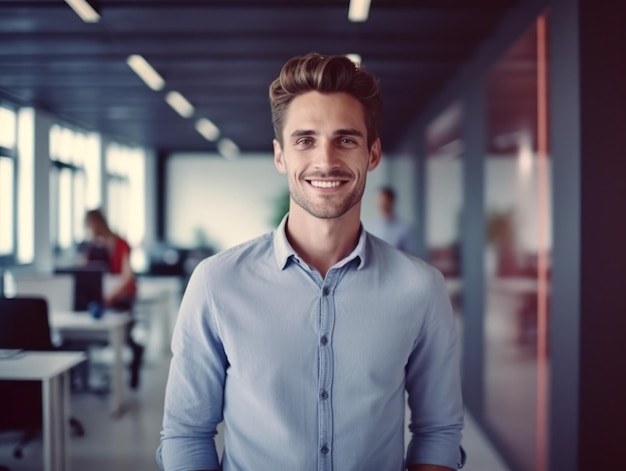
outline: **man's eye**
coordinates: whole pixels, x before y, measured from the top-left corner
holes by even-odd
[[[312,139],[308,138],[302,138],[296,141],[297,146],[298,145],[309,145],[313,142]]]
[[[340,139],[340,143],[343,145],[354,145],[358,143],[354,140],[354,139],[346,137]]]

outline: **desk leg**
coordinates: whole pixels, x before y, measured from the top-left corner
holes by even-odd
[[[62,463],[66,471],[71,471],[71,458],[69,450],[70,438],[71,403],[70,382],[70,372],[66,370],[59,378],[61,382],[60,389],[62,396],[62,401],[59,402],[62,404],[61,423],[62,430],[60,434],[63,438],[63,443],[61,448],[63,452]]]
[[[124,369],[123,352],[125,333],[128,325],[123,325],[111,331],[109,335],[109,342],[113,349],[113,367],[112,390],[110,400],[110,407],[111,413],[115,416],[121,415],[124,402]]]
[[[69,420],[69,377],[67,371],[42,382],[43,420],[43,458],[45,471],[70,471],[70,457],[68,452],[69,434],[68,426]]]

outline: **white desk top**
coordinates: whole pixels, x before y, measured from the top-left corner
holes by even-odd
[[[114,329],[127,324],[131,321],[131,316],[127,313],[106,313],[101,319],[95,319],[86,311],[51,311],[49,320],[52,329],[71,330],[87,330],[98,331]]]
[[[85,354],[81,352],[33,351],[23,351],[12,357],[0,360],[0,379],[5,380],[45,380],[53,377],[69,369],[85,360],[86,358]]]

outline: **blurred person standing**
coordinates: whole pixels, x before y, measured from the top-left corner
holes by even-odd
[[[412,227],[397,216],[395,209],[396,194],[394,189],[389,186],[382,186],[377,193],[377,202],[378,218],[368,229],[371,233],[403,251],[415,255],[416,249],[415,235]]]
[[[429,265],[368,234],[359,220],[367,173],[377,167],[381,158],[381,144],[377,130],[383,104],[375,77],[345,57],[311,54],[289,59],[269,89],[275,135],[273,164],[288,180],[290,195],[289,211],[276,230],[205,259],[194,270],[183,297],[172,341],[172,356],[165,398],[163,426],[157,460],[163,470],[284,471],[439,471],[457,469],[465,460],[460,444],[463,418],[457,330],[442,275]],[[405,391],[411,413],[409,428],[412,438],[405,455]],[[224,451],[220,461],[215,443],[218,423],[224,421]]]

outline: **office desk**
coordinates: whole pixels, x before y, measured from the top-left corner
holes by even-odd
[[[70,409],[69,400],[69,370],[86,359],[85,354],[80,352],[34,352],[24,351],[13,357],[0,360],[0,379],[15,381],[42,381],[43,439],[43,458],[45,471],[69,471],[70,463],[68,450]]]
[[[138,291],[136,305],[140,313],[148,311],[160,321],[161,337],[159,344],[160,350],[166,354],[170,354],[170,343],[182,295],[183,283],[182,279],[177,276],[143,276],[138,278]]]
[[[115,416],[119,416],[123,412],[124,400],[124,367],[123,350],[125,343],[127,325],[131,320],[131,316],[126,313],[107,313],[100,319],[94,319],[88,312],[76,311],[51,311],[50,316],[51,329],[58,333],[63,339],[72,339],[85,340],[106,338],[113,351],[113,364],[112,387],[110,398],[110,411]]]
[[[137,277],[137,294],[134,304],[135,320],[146,329],[147,336],[146,347],[150,347],[156,340],[154,353],[161,351],[169,355],[171,338],[182,294],[183,282],[180,276],[144,276]],[[119,283],[120,275],[105,274],[103,281],[103,289],[105,293],[110,292]],[[161,333],[160,339],[153,335],[155,333]]]
[[[157,328],[157,334],[160,330],[161,338],[156,340],[160,350],[168,352],[169,348],[171,333],[169,307],[169,300],[170,294],[166,291],[157,290],[148,292],[140,286],[138,295],[135,301],[134,308],[137,321],[143,325],[147,332],[146,346],[149,347],[151,343],[154,339],[153,335],[155,323],[158,323]]]

